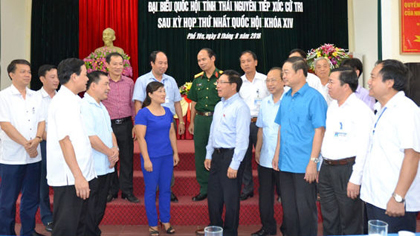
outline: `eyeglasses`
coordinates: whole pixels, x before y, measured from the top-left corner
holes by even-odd
[[[226,81],[216,81],[216,84],[232,84],[232,82]]]

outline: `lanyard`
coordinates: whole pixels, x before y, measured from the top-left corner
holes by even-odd
[[[387,109],[387,107],[385,107],[382,111],[374,125],[373,134],[375,134],[375,132],[377,124],[384,113]]]

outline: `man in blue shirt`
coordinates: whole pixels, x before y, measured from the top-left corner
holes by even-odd
[[[149,58],[152,69],[150,72],[141,76],[137,79],[134,87],[133,98],[136,115],[141,108],[144,101],[146,97],[146,88],[149,83],[153,81],[157,81],[163,83],[166,92],[165,103],[161,105],[170,109],[173,115],[177,115],[179,119],[179,124],[177,128],[179,136],[185,133],[185,124],[182,118],[183,117],[180,102],[182,98],[180,94],[176,80],[172,77],[166,74],[165,73],[168,68],[168,62],[167,57],[165,53],[161,51],[154,51],[150,54]],[[171,202],[178,202],[178,200],[174,193],[171,190]],[[171,187],[175,186],[174,185],[174,175],[171,182]],[[176,128],[176,124],[174,123],[174,124]]]
[[[96,195],[96,200],[88,203],[90,209],[93,209],[95,219],[94,219],[96,228],[91,230],[92,235],[101,235],[101,231],[98,227],[104,215],[107,201],[107,195],[109,190],[111,175],[114,171],[114,167],[119,157],[119,151],[117,141],[112,129],[110,116],[106,108],[101,101],[107,99],[110,88],[108,76],[103,72],[99,71],[95,71],[88,74],[87,92],[86,92],[82,101],[81,112],[84,118],[86,131],[91,144],[95,171],[98,177],[98,187],[95,192],[93,188],[91,191],[92,196]]]
[[[240,196],[244,167],[241,163],[244,158],[249,142],[250,111],[247,105],[240,97],[238,93],[242,84],[242,80],[238,72],[231,70],[227,70],[220,77],[217,82],[217,86],[218,96],[222,98],[220,102],[216,105],[210,130],[209,140],[206,149],[206,159],[204,163],[206,169],[210,171],[208,185],[208,205],[210,225],[220,226],[224,228],[224,235],[238,235],[237,229],[239,222]],[[226,211],[224,224],[222,217],[224,203],[226,206]]]
[[[286,60],[282,69],[283,77],[285,84],[291,88],[283,97],[275,122],[279,125],[279,132],[276,149],[273,160],[273,168],[280,171],[280,189],[284,215],[282,230],[283,235],[317,235],[317,208],[316,203],[317,195],[316,186],[318,158],[325,129],[327,103],[321,94],[306,83],[306,79],[308,68],[307,63],[301,58],[293,57]]]

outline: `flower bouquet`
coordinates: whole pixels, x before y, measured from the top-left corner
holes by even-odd
[[[192,82],[187,82],[179,88],[180,94],[183,95],[187,96],[191,88],[192,84]]]
[[[87,70],[88,73],[94,71],[99,71],[108,72],[108,71],[105,64],[107,55],[112,52],[115,52],[115,50],[107,49],[108,48],[103,48],[94,52],[93,52],[83,60],[85,63]],[[128,77],[132,77],[133,74],[131,65],[129,61],[130,57],[126,54],[124,53],[122,54],[123,58],[123,64],[124,66],[122,74]]]
[[[339,48],[334,46],[336,45],[333,44],[325,44],[315,49],[311,49],[308,54],[307,57],[307,62],[310,68],[310,70],[314,71],[315,67],[315,63],[316,58],[323,57],[328,58],[330,61],[330,67],[331,69],[338,68],[340,65],[343,59],[348,58],[349,58],[349,56],[345,49]]]

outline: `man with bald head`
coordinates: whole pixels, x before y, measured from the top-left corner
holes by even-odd
[[[209,48],[204,48],[199,51],[197,58],[198,64],[202,71],[195,75],[191,89],[188,95],[188,99],[192,100],[191,105],[191,122],[188,131],[194,135],[195,159],[197,181],[200,186],[200,192],[191,199],[194,201],[201,201],[207,198],[207,189],[209,173],[204,166],[204,162],[206,154],[206,147],[210,131],[210,126],[212,122],[214,109],[215,105],[220,101],[220,97],[218,96],[216,87],[217,81],[223,72],[215,67],[216,56],[213,50]]]

